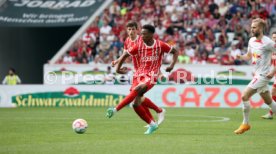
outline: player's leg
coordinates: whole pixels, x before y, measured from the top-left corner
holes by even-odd
[[[154,104],[149,98],[145,97],[144,102],[143,100],[143,105],[151,109],[152,109],[157,113],[161,113],[162,112],[162,108],[159,107]]]
[[[160,108],[153,103],[149,98],[145,97],[144,102],[143,100],[142,105],[147,107],[148,108],[155,110],[157,113],[158,121],[158,125],[162,123],[164,121],[165,115],[165,111],[166,113],[165,109]],[[148,88],[147,91],[149,91],[157,82],[157,78],[154,76],[148,76],[144,78],[145,83],[146,83]]]
[[[138,99],[141,99],[141,96],[137,96],[134,101],[133,108],[139,117],[147,123],[149,124],[151,123],[155,123],[155,122],[152,117],[150,117],[146,110],[141,104],[137,103],[138,102],[142,101]]]
[[[273,113],[276,113],[276,103],[272,101],[271,95],[270,95],[269,91],[267,91],[263,93],[260,93],[261,97],[263,98],[265,102],[271,109]]]
[[[143,100],[142,105],[148,108],[155,110],[157,112],[158,120],[158,125],[162,123],[164,119],[165,115],[165,111],[166,113],[165,109],[160,108],[153,103],[149,98],[145,97],[144,102]]]
[[[145,112],[150,119],[154,120],[154,119],[148,107],[144,105],[144,103],[146,100],[146,98],[142,95],[150,89],[153,87],[150,84],[149,87],[146,83],[144,84],[140,84],[139,86],[144,88],[141,89],[143,89],[141,93],[136,97],[133,104],[133,109],[135,110],[136,114],[137,112],[134,107],[140,106],[144,108]],[[142,119],[144,118],[142,116],[138,114]],[[136,88],[135,86],[134,90]]]
[[[138,116],[142,119],[147,123],[148,123],[145,119],[143,115],[139,114],[139,110],[138,112],[139,109],[137,107],[139,106],[140,107],[140,106],[144,108],[145,113],[148,117],[154,121],[154,119],[148,107],[144,106],[143,103],[139,104],[141,105],[137,104],[135,104],[135,102],[134,100],[133,107],[134,111],[138,114]],[[144,101],[145,97],[143,95],[141,98],[137,98],[140,96],[137,96],[136,99],[141,99],[141,102],[145,102]],[[150,125],[149,124],[144,127],[149,127]]]
[[[242,106],[243,116],[243,121],[239,128],[233,132],[237,133],[235,134],[241,134],[250,129],[249,120],[250,106],[249,99],[250,99],[252,95],[254,95],[257,91],[256,89],[252,89],[252,88],[248,86],[243,92],[242,96],[243,108]]]
[[[152,85],[148,85],[145,83],[146,84],[141,84],[134,89],[141,89],[140,92],[136,98],[135,98],[133,107],[135,111],[139,116],[142,119],[146,122],[149,126],[145,134],[151,134],[158,129],[158,125],[155,122],[151,114],[149,115],[141,104],[143,103],[142,99],[145,92],[146,92],[152,88],[153,87]]]
[[[145,105],[146,97],[143,96],[141,99],[141,103],[142,101],[141,105],[145,110],[148,116],[152,119],[154,119],[148,107]]]
[[[276,102],[276,83],[275,82],[276,80],[275,80],[273,85],[272,88],[272,92],[271,93],[273,101]],[[262,116],[260,116],[264,119],[273,119],[273,113],[271,108],[268,113]]]
[[[141,86],[145,87],[145,91],[144,93],[149,90],[153,87],[153,84],[150,84],[150,82],[145,82],[145,80],[149,78],[143,76],[139,78],[134,78],[133,81],[133,85],[131,89],[132,90],[136,88],[138,86],[136,85],[141,85],[141,83],[145,84]],[[145,105],[149,103],[146,101],[150,100],[145,98],[147,97],[142,96],[141,98],[141,102],[138,103],[141,104],[144,108],[146,112],[151,119],[154,119],[147,105]]]
[[[129,104],[139,95],[141,96],[146,91],[147,87],[143,85],[145,85],[146,84],[141,84],[137,86],[136,85],[135,89],[131,90],[131,91],[118,105],[114,108],[109,108],[107,111],[106,117],[110,118],[117,112],[127,105]]]

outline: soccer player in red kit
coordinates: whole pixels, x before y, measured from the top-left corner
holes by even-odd
[[[125,40],[124,45],[124,50],[125,52],[139,42],[142,41],[142,37],[137,34],[138,32],[138,25],[136,22],[132,21],[131,21],[127,23],[126,28],[127,26],[127,30],[128,38]],[[154,110],[155,111],[156,111],[158,119],[158,125],[162,123],[164,119],[165,113],[165,109],[160,108],[153,103],[149,98],[144,97],[142,98],[143,102],[141,105],[143,106],[149,117],[153,119],[152,113],[151,115],[149,108]],[[139,66],[139,59],[138,55],[134,55],[136,56],[132,56],[132,61],[134,66],[134,70],[137,71]],[[133,80],[133,84],[134,83],[130,89],[131,90],[133,90],[137,85],[137,81]],[[112,62],[112,66],[114,66],[118,63],[119,59]],[[138,109],[134,107],[134,109],[137,113],[136,109]],[[135,77],[134,75],[134,79],[136,79]],[[149,126],[148,124],[147,127]]]
[[[162,41],[156,40],[153,37],[155,30],[154,26],[150,25],[143,25],[141,33],[142,41],[130,48],[125,52],[123,54],[119,59],[118,64],[116,70],[117,73],[123,74],[127,73],[126,67],[122,67],[123,62],[125,61],[127,57],[132,56],[139,56],[139,66],[136,71],[134,75],[137,78],[133,80],[138,82],[133,83],[133,88],[129,94],[129,95],[124,98],[115,108],[109,108],[107,111],[107,117],[111,118],[113,115],[125,106],[134,101],[134,107],[137,114],[145,121],[150,125],[145,133],[146,134],[150,134],[154,132],[158,128],[158,124],[150,117],[148,115],[145,110],[142,106],[143,101],[142,99],[144,94],[152,88],[156,82],[160,73],[160,69],[164,53],[169,53],[173,54],[173,60],[170,65],[166,69],[167,72],[169,72],[173,69],[178,57],[178,51],[172,47]]]

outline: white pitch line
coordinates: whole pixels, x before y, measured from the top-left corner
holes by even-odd
[[[170,122],[226,122],[230,120],[230,118],[226,117],[213,116],[199,115],[173,115],[169,114],[171,115],[166,115],[166,117],[196,117],[207,118],[212,119],[210,120],[170,120]],[[211,120],[213,119],[215,119],[215,120]]]

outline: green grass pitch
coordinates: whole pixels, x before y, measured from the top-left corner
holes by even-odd
[[[272,154],[276,152],[276,120],[264,120],[259,117],[268,110],[260,109],[252,109],[250,119],[252,127],[251,130],[241,135],[236,135],[232,132],[240,125],[242,118],[241,109],[210,109],[180,108],[167,108],[166,118],[164,122],[154,134],[148,135],[143,134],[146,128],[142,127],[146,124],[139,119],[131,108],[126,108],[117,113],[114,117],[108,120],[105,116],[106,108],[69,108],[10,108],[0,109],[0,153],[3,154],[98,154],[106,153],[133,154],[146,154],[150,153],[163,154],[244,154]],[[83,118],[87,121],[89,126],[85,134],[78,134],[74,133],[71,127],[73,120],[79,118]]]

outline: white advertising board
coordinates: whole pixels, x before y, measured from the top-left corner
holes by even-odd
[[[129,92],[130,85],[90,85],[92,86],[84,85],[73,86],[63,85],[18,85],[16,86],[0,86],[0,107],[68,107],[72,106],[77,107],[92,107],[103,106],[105,107],[116,106]],[[241,99],[242,91],[246,86],[239,86],[203,85],[157,85],[144,95],[149,98],[157,105],[161,107],[189,107],[204,108],[208,107],[215,108],[240,108],[242,103]],[[262,108],[266,107],[263,101],[257,93],[250,101],[252,107],[257,108]]]

